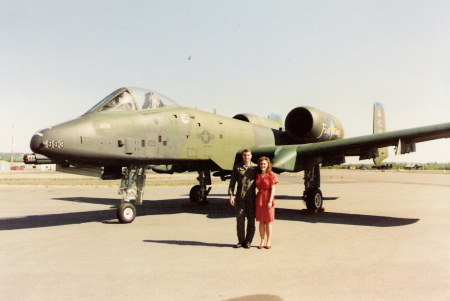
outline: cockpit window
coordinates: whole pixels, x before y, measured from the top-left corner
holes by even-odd
[[[147,90],[139,88],[130,88],[139,108],[145,110],[151,109],[155,109],[172,105],[177,104],[173,100],[161,94],[154,91]]]
[[[129,91],[125,91],[121,93],[120,93],[109,101],[103,106],[97,111],[127,111],[136,110],[135,104],[131,96],[128,92]]]
[[[159,93],[153,91],[137,88],[122,88],[115,91],[106,97],[87,112],[88,113],[94,112],[117,111],[147,110],[160,108],[176,104],[175,102]]]

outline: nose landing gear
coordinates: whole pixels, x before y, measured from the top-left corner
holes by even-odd
[[[199,185],[196,185],[191,188],[189,195],[190,202],[195,203],[206,203],[207,201],[207,197],[211,189],[211,187],[207,187],[207,185],[211,185],[211,175],[209,170],[204,171],[200,170],[202,171],[198,171],[199,177],[196,179],[199,181]]]
[[[146,177],[146,165],[131,165],[125,170],[118,193],[122,196],[122,204],[118,207],[117,212],[117,217],[120,223],[131,223],[135,219],[136,215],[136,207],[130,202],[134,201],[134,204],[138,205],[142,205],[143,201],[143,196]]]

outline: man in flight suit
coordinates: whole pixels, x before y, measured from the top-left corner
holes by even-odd
[[[238,243],[233,247],[237,248],[244,247],[248,249],[251,247],[251,243],[255,232],[255,181],[257,170],[257,165],[251,162],[252,154],[249,149],[245,149],[242,154],[243,162],[235,165],[232,172],[228,191],[230,204],[235,207],[235,211],[237,224],[237,229]],[[238,183],[235,198],[234,196],[235,184]],[[247,217],[247,234],[245,230],[245,220]]]

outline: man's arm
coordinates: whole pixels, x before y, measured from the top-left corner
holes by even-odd
[[[230,180],[228,191],[230,205],[234,206],[235,203],[234,198],[234,193],[236,182],[236,176],[235,171],[236,173],[236,168],[233,168],[233,171],[231,175]]]

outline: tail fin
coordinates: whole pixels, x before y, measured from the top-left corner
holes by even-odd
[[[381,103],[374,103],[373,120],[373,134],[382,133],[386,132],[386,128],[385,113],[383,106]],[[375,165],[378,165],[385,159],[389,156],[387,147],[383,147],[385,148],[379,148],[378,151],[378,157],[374,158],[373,160]]]

